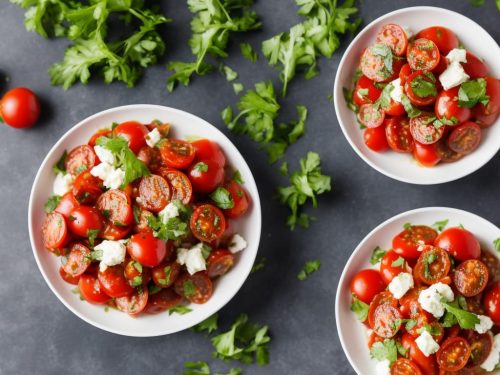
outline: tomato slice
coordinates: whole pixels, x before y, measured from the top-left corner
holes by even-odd
[[[415,140],[415,147],[413,153],[414,158],[419,162],[419,164],[425,167],[432,167],[436,165],[441,161],[441,157],[437,150],[437,143],[426,145],[422,144]]]
[[[430,285],[438,282],[446,276],[448,275],[451,267],[451,261],[447,251],[440,248],[428,245],[421,253],[417,261],[419,271],[418,276],[423,283]]]
[[[119,226],[127,226],[133,223],[133,214],[130,197],[123,191],[116,189],[112,189],[103,193],[98,199],[96,204],[102,215],[113,224]]]
[[[377,101],[381,94],[382,90],[378,88],[374,85],[374,82],[367,77],[362,74],[357,81],[353,93],[353,102],[359,107],[365,104],[373,103]]]
[[[105,303],[110,300],[110,296],[107,295],[102,288],[98,278],[94,275],[84,273],[80,278],[78,284],[79,289],[82,296],[87,302],[95,304],[101,304]]]
[[[437,361],[440,369],[447,371],[457,371],[465,367],[469,358],[471,353],[471,349],[468,343],[464,338],[460,337],[455,337],[453,338],[448,338],[441,346],[437,354]]]
[[[490,251],[486,250],[485,251],[481,251],[480,260],[485,264],[488,269],[490,283],[500,282],[500,261],[498,257]]]
[[[439,50],[435,43],[431,40],[424,38],[419,38],[409,43],[407,50],[407,59],[410,66],[414,71],[423,70],[430,71],[434,69],[439,63],[440,59],[440,55]]]
[[[475,122],[468,121],[456,127],[451,133],[448,140],[448,146],[454,151],[465,155],[470,153],[478,147],[481,140],[481,128]]]
[[[374,312],[374,324],[373,329],[375,333],[382,337],[386,338],[390,338],[396,335],[399,330],[401,326],[401,322],[402,318],[400,311],[395,307],[388,304],[382,304],[377,307]]]
[[[187,168],[195,158],[195,149],[192,144],[186,141],[177,139],[166,139],[161,141],[159,145],[161,156],[165,165],[172,168],[183,169]]]
[[[138,151],[137,158],[143,162],[147,166],[149,170],[155,173],[161,167],[162,163],[160,152],[158,148],[151,148],[148,146],[144,146]]]
[[[405,258],[415,259],[420,256],[420,252],[418,248],[423,245],[432,245],[434,242],[438,234],[434,229],[428,226],[420,225],[412,225],[405,229],[393,238],[392,245],[395,252],[401,255]]]
[[[444,90],[439,93],[436,99],[435,106],[435,112],[436,116],[440,119],[445,119],[450,121],[455,124],[459,124],[468,120],[471,116],[471,110],[468,108],[459,106],[458,95],[459,87],[455,87],[448,90]]]
[[[381,126],[376,128],[367,128],[363,133],[363,138],[366,145],[372,150],[378,152],[383,152],[389,149],[389,145],[387,141],[385,127]]]
[[[454,32],[447,28],[440,26],[433,26],[422,30],[416,35],[416,38],[425,38],[431,40],[436,44],[440,51],[443,55],[447,55],[452,49],[459,47],[459,42]]]
[[[88,171],[84,171],[78,175],[74,181],[72,191],[73,195],[78,202],[86,205],[93,204],[102,192],[101,186],[102,182],[99,178],[94,176]]]
[[[433,123],[435,117],[431,115],[424,114],[410,119],[410,130],[413,137],[416,141],[422,144],[427,145],[435,143],[442,138],[444,131],[444,126],[435,127]]]
[[[234,255],[230,251],[223,249],[212,251],[207,260],[207,273],[210,278],[214,278],[225,274],[233,267],[234,263]]]
[[[386,65],[387,57],[388,55],[392,55],[392,50],[384,44],[376,44],[365,49],[361,57],[360,66],[363,74],[374,82],[388,82],[394,77],[394,59],[392,59],[393,63],[390,67]]]
[[[175,292],[182,296],[192,303],[201,304],[205,303],[211,298],[213,291],[213,287],[212,282],[205,271],[195,273],[194,275],[184,274],[179,277],[175,283]]]
[[[191,202],[193,194],[193,189],[190,181],[188,177],[182,172],[174,169],[166,168],[159,168],[161,169],[157,172],[168,182],[171,189],[171,200],[180,200],[184,204],[188,204]]]
[[[373,328],[375,324],[375,311],[380,305],[387,304],[391,305],[393,307],[398,307],[398,302],[389,291],[382,291],[376,295],[373,299],[370,304],[368,315],[368,322],[370,327]]]
[[[442,139],[434,144],[435,145],[435,149],[440,159],[440,161],[447,163],[452,162],[454,162],[461,159],[464,155],[456,152],[450,149],[448,145],[448,140],[442,138]]]
[[[76,243],[71,246],[69,254],[66,256],[66,260],[63,266],[64,271],[71,277],[77,277],[84,273],[90,264],[90,260],[89,255],[90,255],[90,251],[88,247],[80,243]]]
[[[489,72],[489,68],[481,59],[477,57],[471,52],[467,50],[466,55],[466,63],[462,63],[462,66],[467,75],[469,75],[472,80],[479,78],[486,77]]]
[[[408,39],[406,33],[402,27],[398,25],[394,24],[385,24],[381,29],[377,35],[376,42],[389,46],[395,55],[399,56],[403,56],[405,54],[408,43]]]
[[[106,221],[104,225],[104,229],[102,231],[99,235],[100,238],[104,238],[104,239],[116,241],[122,239],[126,237],[130,231],[131,227],[129,226],[123,226],[115,225],[108,221]]]
[[[455,270],[454,277],[453,277],[455,286],[460,293],[466,297],[471,297],[479,294],[485,289],[488,282],[488,269],[485,264],[479,260],[473,259],[462,262]]]
[[[143,209],[139,209],[140,211],[139,215],[138,216],[138,221],[137,221],[135,226],[134,227],[134,232],[137,233],[143,231],[150,231],[151,229],[149,226],[148,221],[148,217],[152,217],[153,215],[151,212]]]
[[[115,302],[117,309],[130,315],[136,315],[143,311],[147,305],[148,299],[148,289],[141,286],[134,291],[131,295],[115,298]]]
[[[376,106],[373,104],[363,104],[359,109],[357,116],[358,120],[365,126],[368,128],[375,128],[380,126],[383,124],[385,117],[385,113],[384,109],[380,106]]]
[[[385,120],[385,128],[387,141],[391,149],[397,152],[407,153],[411,153],[414,148],[414,142],[413,138],[411,134],[409,122],[406,118],[395,117]]]
[[[158,287],[163,288],[167,288],[173,285],[179,276],[181,272],[181,266],[175,261],[163,263],[157,266],[152,269],[152,278],[154,282]]]
[[[145,209],[157,213],[163,209],[167,205],[170,200],[170,194],[171,196],[170,188],[167,181],[162,177],[158,175],[151,175],[142,178],[139,184],[139,198],[136,199]]]
[[[129,284],[127,280],[124,275],[124,267],[121,265],[116,265],[108,267],[103,271],[99,270],[98,275],[98,279],[101,286],[105,293],[111,297],[116,298],[126,296],[131,294],[135,291]]]
[[[225,231],[226,227],[226,221],[224,216],[220,209],[210,204],[204,204],[197,207],[191,216],[190,225],[191,230],[194,236],[201,241],[206,242],[212,242],[221,238]]]
[[[140,285],[144,286],[148,284],[151,279],[151,271],[149,267],[144,267],[138,262],[130,258],[125,264],[124,273],[125,278],[128,280],[130,285],[135,287]]]
[[[408,97],[413,104],[417,106],[426,106],[432,104],[435,100],[438,93],[436,86],[436,79],[432,72],[416,71],[409,76],[406,80],[404,87],[405,92]]]
[[[174,292],[173,288],[169,288],[165,289],[162,289],[158,292],[149,294],[148,302],[144,311],[149,314],[156,314],[172,308],[179,305],[183,302],[183,297]]]
[[[403,65],[399,73],[400,83],[404,88],[404,86],[408,78],[413,72],[409,64],[407,63]]]
[[[71,191],[70,191],[65,194],[62,197],[60,201],[55,210],[57,212],[61,214],[68,220],[71,213],[75,208],[79,206],[79,203]]]
[[[423,375],[420,369],[413,361],[403,358],[399,358],[392,364],[391,369],[391,375]]]
[[[76,176],[85,171],[90,171],[94,166],[96,162],[96,155],[92,147],[88,145],[80,145],[71,150],[67,156],[65,162],[66,171],[72,175]]]
[[[483,301],[486,313],[493,321],[495,325],[500,325],[500,285],[497,281],[491,288],[489,288],[485,294],[484,301]]]
[[[60,251],[69,239],[67,225],[63,215],[57,212],[53,212],[46,215],[42,229],[43,241],[44,245],[49,251],[53,252],[57,255],[60,255]]]
[[[493,336],[489,333],[479,334],[470,330],[470,337],[467,339],[469,343],[471,351],[469,362],[466,367],[471,367],[480,366],[488,357],[493,347]]]
[[[473,108],[473,114],[475,121],[480,127],[484,129],[489,127],[495,123],[498,116],[498,114],[497,113],[489,115],[485,115],[481,113],[477,113],[479,105],[477,105],[477,106]]]
[[[66,273],[63,267],[61,266],[59,269],[59,273],[62,279],[66,282],[73,285],[78,285],[80,277],[74,277]]]

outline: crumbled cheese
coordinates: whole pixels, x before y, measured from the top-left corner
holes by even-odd
[[[446,59],[451,63],[452,62],[465,63],[467,62],[466,55],[466,50],[464,49],[455,48],[448,53],[448,55],[446,55]]]
[[[91,169],[90,173],[94,176],[99,178],[102,180],[105,187],[111,189],[117,189],[123,184],[125,177],[125,173],[122,169],[113,167],[113,166],[107,163],[101,163]]]
[[[100,261],[99,267],[100,271],[105,271],[107,267],[115,265],[120,264],[124,261],[126,252],[126,248],[124,244],[120,241],[116,241],[104,240],[103,242],[93,248],[97,251],[102,251],[102,255],[98,258]]]
[[[375,367],[375,373],[378,375],[390,375],[391,373],[390,368],[390,364],[389,360],[384,360],[377,363]]]
[[[439,349],[440,347],[438,343],[434,340],[432,336],[428,331],[424,330],[420,335],[415,341],[421,352],[427,357],[428,357],[432,354],[436,353]]]
[[[391,99],[396,102],[401,103],[402,99],[403,92],[403,88],[401,85],[400,78],[397,78],[397,79],[389,83],[393,85],[393,89],[391,90],[390,95]]]
[[[495,369],[496,365],[500,363],[500,333],[496,335],[495,334],[493,341],[493,346],[490,352],[488,357],[486,359],[480,366],[482,368],[487,371],[492,371]]]
[[[446,69],[439,77],[440,82],[445,90],[455,87],[461,84],[466,81],[470,78],[465,72],[461,64],[457,61],[453,61],[448,65]]]
[[[426,311],[432,314],[435,318],[439,318],[444,315],[445,309],[441,301],[443,299],[448,302],[452,302],[454,298],[454,294],[451,288],[447,285],[439,282],[420,292],[418,299],[420,306]]]
[[[181,265],[186,265],[187,271],[192,275],[197,272],[206,270],[206,262],[203,256],[202,252],[203,244],[199,243],[190,249],[182,248],[177,248],[177,262]]]
[[[412,276],[410,273],[402,272],[392,279],[388,286],[389,290],[396,299],[402,298],[406,293],[409,290],[414,287],[414,281]]]
[[[56,177],[53,184],[53,191],[54,195],[58,195],[61,196],[71,190],[73,182],[73,177],[68,173],[65,174],[61,173],[57,173]]]
[[[239,252],[243,250],[247,247],[247,242],[241,235],[237,234],[236,234],[234,235],[233,235],[229,242],[228,249],[232,254]]]
[[[407,27],[404,26],[402,27],[405,33],[406,33],[407,39],[410,39],[414,34],[412,30]]]
[[[161,135],[158,129],[159,128],[154,128],[153,130],[146,135],[145,136],[145,140],[148,146],[152,148],[161,140]]]
[[[97,145],[95,146],[94,147],[94,151],[102,163],[106,163],[112,165],[114,165],[116,160],[115,161],[115,157],[111,151],[101,146]]]
[[[492,328],[493,324],[493,322],[490,317],[483,315],[477,315],[480,321],[479,323],[475,325],[474,330],[479,333],[482,334],[486,332]]]
[[[158,213],[159,216],[163,224],[167,224],[167,222],[171,219],[176,217],[179,216],[179,210],[178,205],[174,202],[169,202],[166,207]]]

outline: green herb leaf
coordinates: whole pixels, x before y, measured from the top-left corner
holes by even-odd
[[[386,339],[382,342],[377,342],[372,345],[370,352],[371,357],[379,361],[388,360],[391,364],[397,360],[398,351],[397,346],[395,341],[391,339]]]
[[[153,231],[154,236],[160,239],[166,241],[168,240],[179,241],[189,234],[189,224],[190,213],[188,208],[180,203],[180,216],[171,218],[165,223],[164,223],[162,219],[154,215],[150,215],[147,217],[148,225]]]
[[[169,309],[168,310],[169,315],[172,315],[174,313],[181,315],[184,315],[192,311],[192,309],[187,307],[187,306],[182,305],[178,305]]]
[[[44,209],[46,213],[50,213],[54,211],[58,205],[62,197],[58,195],[54,195],[50,197],[49,197],[46,202],[44,206]]]
[[[423,74],[416,76],[410,83],[411,88],[413,93],[417,96],[421,98],[426,98],[430,96],[437,96],[437,89],[435,83],[435,79],[431,72],[426,72],[430,75]],[[426,79],[426,77],[431,79]]]
[[[198,162],[198,163],[194,165],[193,169],[198,171],[201,172],[208,172],[208,165],[206,163],[202,162]]]
[[[262,269],[266,266],[267,262],[267,258],[263,257],[260,257],[253,266],[251,270],[251,274],[252,274]]]
[[[426,279],[430,280],[433,278],[431,273],[430,272],[429,266],[436,261],[438,257],[434,251],[435,250],[432,250],[425,254],[423,261],[424,267],[424,275]]]
[[[244,87],[242,83],[233,83],[233,89],[236,95],[237,95],[243,91],[244,89]]]
[[[65,163],[67,156],[67,152],[65,149],[61,157],[58,161],[53,167],[53,172],[56,174],[60,173],[65,174],[66,174],[66,170]]]
[[[226,80],[230,82],[238,78],[238,73],[235,71],[230,67],[226,65],[222,65],[222,71],[226,78]]]
[[[135,287],[142,285],[143,280],[142,277],[143,276],[135,276],[132,280],[132,286]]]
[[[216,313],[193,327],[192,330],[195,332],[201,332],[205,331],[210,334],[218,329],[218,314]]]
[[[297,278],[302,281],[307,279],[310,275],[320,269],[321,263],[319,260],[313,260],[311,261],[307,261],[304,265],[303,269],[298,273]]]
[[[253,63],[257,61],[258,57],[257,53],[254,50],[252,46],[248,43],[241,43],[240,45],[240,49],[243,56],[248,60]]]
[[[438,231],[443,231],[443,230],[447,225],[449,221],[448,219],[443,219],[445,220],[437,221],[433,224],[432,223],[432,227]]]
[[[403,226],[404,229],[410,229],[412,226],[412,224],[410,223],[405,223]]]
[[[209,375],[211,374],[209,366],[207,362],[197,361],[199,362],[186,362],[184,365],[185,370],[183,374],[184,375]]]
[[[242,185],[245,183],[243,179],[239,170],[237,170],[233,173],[232,180],[236,182],[237,184]]]
[[[378,246],[373,250],[370,260],[370,262],[373,266],[374,265],[380,262],[383,257],[387,252],[388,251],[384,250]]]
[[[410,118],[419,117],[422,113],[422,111],[412,105],[412,104],[408,97],[404,94],[402,94],[401,98],[401,102],[407,114]]]
[[[396,259],[396,260],[392,262],[391,266],[394,267],[403,267],[404,263],[405,265],[405,259],[401,256]]]
[[[218,207],[222,209],[230,209],[234,207],[234,201],[231,195],[228,190],[223,187],[218,186],[215,191],[210,194],[210,198],[214,201],[217,206]]]
[[[87,235],[91,249],[92,248],[94,247],[95,240],[97,237],[100,231],[101,230],[95,229],[88,229],[87,231]]]
[[[486,106],[489,102],[489,97],[486,93],[486,89],[487,83],[484,78],[479,78],[475,80],[469,80],[461,84],[460,88],[458,92],[458,101],[460,107],[473,108],[476,104],[480,103]]]
[[[494,248],[496,252],[500,252],[500,238],[498,238],[493,241]]]
[[[409,331],[416,326],[417,322],[415,319],[408,319],[406,322],[405,328],[407,332],[408,331]]]
[[[476,324],[480,323],[479,318],[474,314],[464,310],[458,307],[458,302],[456,299],[453,303],[449,303],[442,301],[443,305],[449,314],[454,315],[458,323],[462,329],[474,329]]]
[[[355,313],[358,320],[362,322],[364,322],[367,318],[369,310],[369,305],[360,300],[354,295],[352,295],[353,303],[352,301],[351,308],[349,309]]]

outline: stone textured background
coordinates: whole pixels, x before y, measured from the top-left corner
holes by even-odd
[[[332,104],[328,100],[337,66],[348,43],[347,38],[332,59],[320,59],[321,76],[308,81],[298,78],[292,82],[282,111],[284,119],[295,118],[295,104],[305,104],[310,111],[306,135],[288,151],[286,158],[293,169],[297,167],[298,159],[311,149],[321,153],[324,171],[333,176],[333,192],[320,198],[319,208],[313,213],[318,219],[307,232],[299,229],[291,232],[283,225],[288,211],[274,200],[275,187],[284,181],[275,168],[269,167],[264,153],[249,139],[230,134],[221,121],[219,113],[227,105],[236,101],[230,84],[218,73],[195,79],[188,89],[181,87],[171,94],[165,91],[166,60],[192,60],[188,46],[190,15],[184,1],[162,1],[163,10],[175,21],[164,28],[167,50],[164,61],[149,69],[135,89],[129,89],[121,84],[106,85],[94,79],[87,87],[78,84],[66,92],[50,85],[47,70],[52,63],[61,59],[68,42],[64,40],[46,40],[24,29],[22,10],[4,0],[0,6],[0,72],[11,80],[0,84],[0,91],[16,86],[29,86],[39,94],[43,103],[43,122],[31,130],[22,131],[0,126],[0,232],[2,240],[0,270],[0,374],[88,374],[181,373],[184,361],[211,360],[211,343],[204,335],[187,331],[169,336],[146,339],[121,337],[97,329],[79,319],[63,306],[48,288],[36,266],[28,239],[27,216],[29,193],[37,170],[43,158],[55,141],[77,122],[99,111],[116,106],[135,103],[154,103],[180,108],[204,118],[228,134],[250,163],[260,191],[263,209],[263,231],[259,255],[269,258],[267,267],[250,277],[237,295],[221,312],[221,323],[226,328],[240,312],[249,313],[250,319],[270,325],[273,339],[270,348],[270,365],[262,368],[255,366],[245,370],[246,374],[354,374],[343,352],[335,329],[334,302],[336,287],[344,264],[359,241],[380,222],[403,211],[424,206],[440,205],[466,209],[499,225],[500,160],[498,156],[477,172],[456,182],[435,186],[414,186],[394,181],[373,170],[358,157],[345,140],[337,123]],[[227,63],[240,73],[241,80],[247,88],[255,82],[265,79],[277,80],[277,72],[261,57],[256,65],[241,58],[238,42],[245,40],[257,47],[262,40],[287,29],[299,20],[294,0],[258,0],[255,9],[262,17],[264,29],[235,40]],[[500,40],[499,16],[492,0],[482,7],[474,8],[465,0],[404,1],[364,0],[361,4],[361,14],[365,24],[390,11],[411,5],[433,5],[452,9],[468,16],[483,26],[496,40]],[[322,269],[305,282],[299,282],[295,276],[307,259],[322,259]],[[219,362],[211,368],[218,370],[228,369],[229,365]]]

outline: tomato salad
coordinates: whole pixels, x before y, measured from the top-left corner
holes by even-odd
[[[60,276],[68,283],[78,285],[78,291],[83,299],[94,304],[106,304],[131,315],[146,313],[158,313],[166,310],[187,312],[188,308],[179,306],[186,301],[202,305],[212,297],[214,280],[226,274],[235,264],[236,254],[248,245],[243,237],[232,231],[231,221],[237,220],[247,212],[251,201],[238,171],[231,173],[226,157],[218,144],[208,139],[199,139],[191,141],[169,138],[170,125],[155,121],[147,125],[132,120],[98,131],[89,141],[64,154],[55,166],[54,196],[50,197],[45,206],[46,215],[42,234],[45,248],[61,258]]]
[[[371,357],[378,360],[376,374],[410,375],[483,374],[500,368],[500,264],[497,256],[481,247],[474,234],[462,227],[443,228],[447,223],[447,219],[431,226],[406,224],[404,229],[392,239],[392,249],[385,251],[377,246],[369,262],[378,268],[360,270],[351,281],[352,302],[351,309],[367,328],[368,344]]]
[[[489,68],[480,58],[462,47],[453,31],[441,26],[429,27],[412,36],[409,30],[397,24],[388,24],[383,26],[377,34],[375,43],[364,50],[360,58],[359,69],[353,78],[354,90],[344,89],[349,108],[355,111],[362,129],[365,144],[373,151],[382,152],[390,149],[400,153],[410,153],[422,166],[431,167],[441,162],[454,162],[471,153],[480,145],[482,130],[494,124],[500,112],[500,81],[489,74]]]

